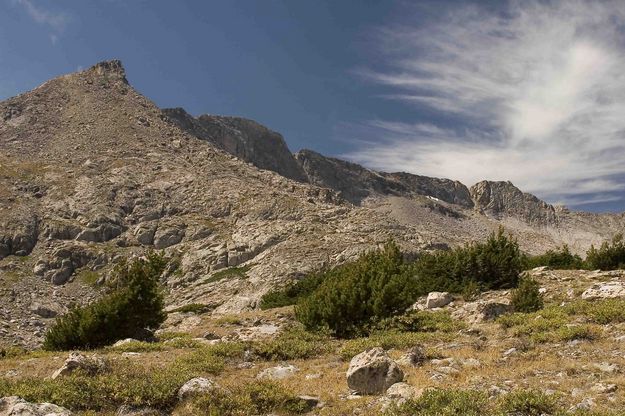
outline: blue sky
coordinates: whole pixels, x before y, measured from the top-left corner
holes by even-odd
[[[619,1],[592,2],[579,0],[506,2],[327,0],[187,1],[131,0],[0,0],[0,99],[34,88],[51,77],[85,68],[101,60],[116,58],[123,60],[130,83],[162,107],[182,106],[194,115],[204,113],[238,115],[254,119],[283,134],[293,152],[303,147],[353,160],[374,168],[458,179],[470,186],[480,179],[507,180],[551,202],[594,211],[623,210],[625,203],[625,48],[624,36],[625,6]]]

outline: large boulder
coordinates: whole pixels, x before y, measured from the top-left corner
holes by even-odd
[[[352,358],[347,373],[347,382],[350,389],[356,393],[361,394],[379,394],[385,392],[390,386],[403,380],[404,374],[395,361],[390,358],[383,349],[378,347],[366,351],[359,354]]]
[[[37,404],[28,402],[16,396],[9,397],[0,398],[0,416],[67,416],[72,415],[70,411],[62,407],[48,403],[41,403]]]
[[[453,301],[453,298],[451,294],[447,292],[430,292],[427,297],[425,306],[428,309],[444,307]]]
[[[103,358],[96,355],[89,356],[76,352],[72,352],[61,368],[55,371],[51,378],[54,379],[69,375],[78,370],[86,373],[92,375],[105,371],[107,367],[107,363]]]

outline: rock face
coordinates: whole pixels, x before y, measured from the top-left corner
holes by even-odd
[[[511,216],[521,218],[532,224],[553,224],[557,222],[558,218],[555,207],[550,205],[539,199],[535,196],[521,191],[510,182],[503,182],[483,181],[476,184],[470,188],[470,193],[477,209],[496,218],[500,218],[504,216]]]
[[[625,285],[621,282],[609,282],[603,283],[596,284],[589,288],[584,291],[581,296],[584,300],[606,299],[613,298],[625,298]]]
[[[16,396],[0,398],[0,416],[70,416],[72,413],[68,410],[62,407],[48,403],[39,403],[41,404],[30,403]]]
[[[285,177],[303,182],[307,180],[305,174],[294,158],[281,135],[251,120],[238,117],[230,117],[210,115],[202,115],[195,118],[181,108],[163,109],[163,111],[174,123],[184,130],[197,137],[210,142],[230,153],[263,169],[274,171]]]
[[[303,168],[312,184],[329,188],[338,191],[341,196],[353,203],[358,204],[366,197],[378,195],[392,195],[399,196],[422,195],[428,196],[465,207],[473,207],[473,202],[466,186],[457,181],[414,175],[407,173],[390,173],[378,172],[367,169],[357,164],[338,159],[327,157],[310,150],[302,150],[294,155]]]
[[[347,382],[350,389],[359,394],[381,394],[394,384],[402,381],[404,374],[397,364],[390,358],[382,348],[374,348],[359,354],[352,358],[347,373]]]

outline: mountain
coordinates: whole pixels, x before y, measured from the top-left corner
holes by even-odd
[[[162,110],[128,84],[122,63],[108,60],[83,71],[52,79],[33,90],[0,102],[0,322],[0,337],[24,345],[37,345],[49,320],[40,317],[64,310],[69,304],[87,302],[98,295],[98,281],[106,280],[117,262],[124,257],[140,256],[148,249],[163,250],[179,265],[165,276],[168,309],[192,303],[203,303],[216,313],[234,313],[255,308],[260,297],[271,288],[325,266],[340,264],[393,238],[406,253],[456,245],[483,238],[502,224],[517,238],[522,249],[535,254],[565,243],[580,253],[623,229],[625,219],[622,214],[601,215],[558,210],[506,183],[484,182],[470,188],[454,181],[401,173],[376,172],[358,165],[306,150],[291,155],[282,136],[255,122],[237,117],[209,116],[192,117],[180,109]]]
[[[251,120],[238,117],[230,117],[210,115],[205,114],[195,118],[181,108],[163,109],[164,114],[179,127],[195,137],[211,142],[220,148],[262,169],[274,171],[285,177],[302,182],[307,181],[306,175],[294,158],[281,135]]]

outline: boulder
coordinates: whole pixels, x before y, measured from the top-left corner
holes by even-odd
[[[390,386],[386,391],[386,396],[392,399],[395,399],[400,401],[404,401],[412,398],[417,395],[417,390],[412,386],[407,383],[403,382],[399,382]]]
[[[41,403],[37,404],[28,402],[16,396],[9,397],[0,398],[0,416],[67,416],[72,415],[70,411],[62,407],[48,403]]]
[[[159,228],[154,235],[154,245],[156,249],[163,249],[172,246],[181,242],[185,234],[185,230],[180,228],[169,228],[163,230]]]
[[[57,304],[52,304],[40,302],[33,302],[30,307],[30,311],[34,314],[44,318],[53,318],[64,311],[63,307]]]
[[[157,228],[156,224],[145,223],[137,226],[134,231],[134,234],[138,242],[143,245],[152,245],[154,242],[154,238]]]
[[[366,351],[359,354],[352,358],[346,375],[349,388],[357,394],[379,394],[384,392],[392,385],[403,380],[404,374],[395,361],[390,358],[383,349],[378,347]]]
[[[427,355],[423,347],[419,345],[413,347],[397,361],[401,365],[416,367],[421,366],[427,359]]]
[[[427,309],[438,308],[443,307],[447,305],[452,302],[453,298],[451,294],[447,292],[430,292],[427,297],[425,305]]]
[[[581,297],[585,300],[605,299],[614,298],[618,298],[625,297],[625,284],[621,282],[607,282],[593,285],[582,293]]]
[[[54,379],[69,375],[78,370],[82,371],[90,375],[94,375],[102,372],[106,370],[107,364],[103,358],[96,355],[89,356],[76,352],[72,352],[62,367],[55,371],[51,378]]]
[[[212,390],[216,387],[215,382],[206,378],[198,377],[190,380],[185,383],[179,390],[177,395],[179,400],[184,400],[194,395],[206,393]]]
[[[275,367],[271,367],[264,370],[257,375],[257,379],[261,379],[280,380],[288,378],[294,375],[298,370],[296,366],[290,365],[280,365]]]

